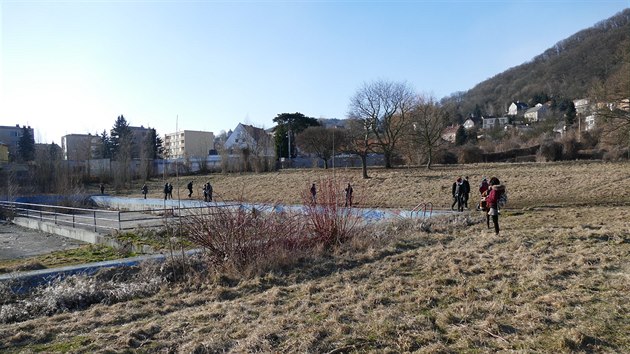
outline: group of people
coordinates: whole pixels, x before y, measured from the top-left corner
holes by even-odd
[[[493,177],[488,180],[484,177],[479,186],[480,200],[475,209],[482,211],[486,214],[487,227],[490,228],[490,219],[492,219],[495,232],[498,236],[500,230],[499,225],[499,210],[507,201],[507,195],[505,186],[501,184],[500,180],[496,177]],[[468,208],[468,203],[470,192],[470,184],[468,180],[468,175],[463,178],[458,177],[452,186],[453,203],[450,209],[454,210],[455,205],[457,205],[457,210],[462,211]]]
[[[167,182],[168,183],[165,183],[163,190],[164,196],[164,200],[171,199],[173,198],[172,194],[173,190],[173,186],[172,184]]]
[[[345,207],[352,207],[353,201],[353,188],[349,182],[348,184],[344,190],[345,200]],[[311,198],[311,202],[316,205],[317,199],[317,191],[316,184],[312,182],[312,185],[310,189]]]
[[[456,181],[453,183],[452,188],[453,203],[450,209],[454,210],[455,205],[457,205],[457,211],[463,211],[464,209],[468,209],[468,202],[470,191],[470,185],[468,180],[469,176],[465,176],[465,178],[458,177]]]

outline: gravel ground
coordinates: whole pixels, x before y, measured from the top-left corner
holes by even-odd
[[[0,260],[6,260],[24,258],[48,253],[56,251],[77,248],[85,243],[68,238],[38,231],[22,227],[14,224],[0,223]]]

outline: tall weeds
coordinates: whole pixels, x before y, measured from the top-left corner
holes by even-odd
[[[302,194],[304,217],[311,235],[310,242],[318,245],[327,249],[338,246],[354,237],[357,232],[360,219],[353,208],[345,207],[345,196],[343,192],[343,186],[338,184],[335,180],[330,178],[319,180],[315,201],[313,199],[310,190],[305,190]]]

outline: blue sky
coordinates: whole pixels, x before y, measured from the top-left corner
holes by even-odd
[[[131,125],[156,128],[160,135],[178,130],[210,130],[216,134],[234,128],[240,122],[266,128],[273,126],[272,119],[279,113],[298,112],[317,118],[345,118],[350,98],[363,83],[379,79],[405,81],[419,93],[441,98],[457,91],[465,91],[482,81],[531,59],[559,41],[612,16],[630,6],[630,0],[553,1],[129,1],[23,1],[0,0],[0,125],[29,125],[34,128],[37,142],[59,142],[64,134],[109,132],[117,116],[123,114]]]

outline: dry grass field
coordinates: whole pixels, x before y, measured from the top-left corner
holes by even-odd
[[[450,208],[450,186],[456,175],[469,175],[474,186],[482,176],[498,176],[508,187],[509,207],[502,211],[500,237],[486,229],[484,217],[479,212],[471,211],[428,220],[398,220],[375,226],[370,233],[334,251],[304,259],[297,264],[247,278],[220,275],[197,282],[164,284],[155,295],[109,304],[98,304],[82,309],[0,325],[0,352],[74,352],[81,353],[164,352],[209,353],[225,352],[400,353],[408,352],[475,353],[479,352],[612,353],[630,352],[630,187],[630,163],[581,162],[552,164],[486,164],[418,169],[370,170],[371,180],[360,180],[360,170],[335,170],[340,185],[352,181],[359,204],[369,206],[410,208],[421,202],[431,202],[438,208]],[[262,202],[300,203],[299,191],[329,175],[333,171],[307,170],[262,174],[192,176],[197,188],[209,180],[222,198]],[[152,190],[158,190],[163,181],[153,181]],[[191,178],[181,178],[182,186]]]

